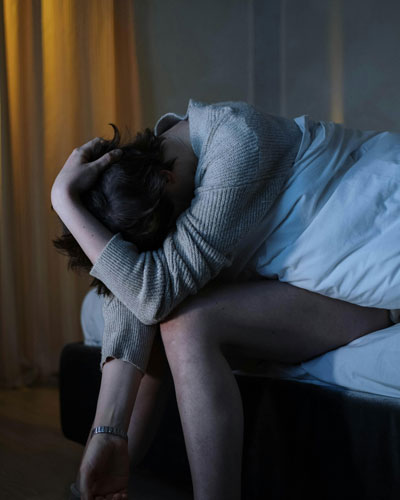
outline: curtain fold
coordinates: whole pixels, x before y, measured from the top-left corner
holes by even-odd
[[[123,130],[127,127],[133,133],[142,127],[137,63],[136,59],[132,0],[0,0],[0,78],[1,86],[0,227],[0,296],[1,300],[0,337],[0,387],[19,387],[37,382],[56,381],[60,351],[65,343],[82,340],[79,306],[92,278],[67,271],[67,259],[56,252],[51,242],[62,230],[57,214],[51,208],[50,193],[55,177],[73,149],[98,135],[110,137],[113,131],[107,123],[114,122]]]

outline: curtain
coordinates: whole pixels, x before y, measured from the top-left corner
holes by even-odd
[[[83,340],[80,322],[80,306],[91,280],[90,276],[67,271],[67,258],[56,252],[51,240],[61,233],[61,224],[55,212],[51,209],[50,192],[55,178],[72,150],[96,136],[112,137],[112,130],[108,123],[113,122],[123,131],[127,128],[133,133],[142,127],[135,48],[133,2],[128,0],[0,0],[0,219],[0,387],[17,388],[39,383],[57,383],[60,350],[67,343]]]

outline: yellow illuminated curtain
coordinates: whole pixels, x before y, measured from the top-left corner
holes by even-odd
[[[0,160],[0,300],[0,387],[19,387],[36,382],[56,382],[61,349],[66,343],[83,340],[79,320],[81,302],[91,278],[67,270],[67,259],[56,252],[51,242],[60,232],[61,227],[57,215],[51,209],[50,194],[52,183],[73,148],[99,135],[110,137],[112,132],[109,122],[114,122],[122,129],[129,128],[133,133],[142,127],[140,109],[132,0],[0,0],[0,87],[1,91]]]

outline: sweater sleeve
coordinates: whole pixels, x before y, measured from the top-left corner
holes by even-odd
[[[111,357],[124,360],[134,365],[144,374],[146,370],[154,338],[160,328],[156,325],[145,325],[139,321],[135,315],[121,302],[113,295],[104,297],[103,306],[104,328],[101,354],[100,371],[102,372],[104,364],[109,356]]]
[[[260,153],[257,137],[242,117],[231,113],[222,113],[218,110],[219,114],[206,138],[196,150],[202,152],[199,161],[201,184],[196,189],[190,207],[177,218],[175,230],[168,235],[160,249],[138,253],[135,246],[123,239],[121,233],[117,233],[109,241],[92,267],[90,274],[102,281],[123,304],[145,325],[154,325],[165,319],[180,302],[190,295],[194,295],[220,272],[223,268],[231,265],[237,244],[263,217],[277,197],[286,179],[289,166],[293,160],[280,163],[279,158],[271,154],[271,160],[260,163]],[[273,154],[275,146],[272,136],[270,146]]]

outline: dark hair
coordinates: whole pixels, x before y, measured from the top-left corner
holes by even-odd
[[[174,205],[165,192],[166,176],[159,171],[164,169],[172,171],[174,159],[167,162],[163,161],[161,150],[163,138],[155,136],[152,130],[147,128],[142,132],[138,132],[134,140],[121,144],[120,132],[116,126],[110,123],[114,130],[114,138],[96,146],[93,160],[118,147],[123,153],[117,161],[105,169],[92,188],[81,196],[81,200],[85,207],[113,233],[120,233],[124,239],[135,244],[140,252],[160,248],[166,236],[175,226],[176,219]],[[60,253],[69,257],[68,268],[78,272],[82,270],[88,273],[93,265],[66,226],[62,222],[63,234],[51,242]],[[95,277],[89,287],[97,287],[97,293],[108,296],[112,292],[99,280]]]

